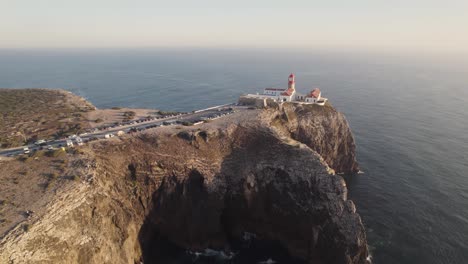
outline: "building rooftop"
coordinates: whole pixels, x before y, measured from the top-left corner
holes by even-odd
[[[287,89],[281,88],[265,88],[265,90],[274,91],[284,91]]]
[[[319,88],[316,88],[314,89],[307,95],[308,97],[317,98],[319,97],[321,92]]]
[[[293,93],[293,89],[289,89],[287,90],[282,93],[280,94],[284,96],[289,96]]]

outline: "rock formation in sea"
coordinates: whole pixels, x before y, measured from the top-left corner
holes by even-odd
[[[227,249],[232,241],[239,240],[248,232],[264,240],[276,241],[293,256],[311,263],[365,263],[368,253],[365,230],[353,202],[347,199],[347,189],[344,179],[338,173],[353,173],[358,171],[354,140],[345,117],[331,106],[307,106],[284,104],[261,109],[245,110],[215,121],[192,127],[176,126],[157,128],[119,138],[95,142],[80,149],[70,165],[80,172],[79,180],[71,187],[58,193],[48,205],[45,215],[31,221],[27,231],[18,226],[5,235],[0,241],[0,263],[152,263],[161,252],[158,241],[165,240],[188,250]]]

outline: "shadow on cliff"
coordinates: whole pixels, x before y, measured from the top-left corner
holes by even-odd
[[[255,226],[255,219],[249,216],[250,212],[245,202],[240,199],[234,198],[232,194],[228,194],[229,198],[209,193],[204,183],[203,175],[195,170],[191,170],[187,179],[181,182],[174,176],[166,178],[153,196],[153,205],[139,233],[139,238],[142,254],[143,263],[195,263],[253,263],[257,263],[261,261],[265,261],[269,258],[275,259],[276,263],[303,263],[305,262],[292,258],[286,248],[278,241],[257,237]],[[228,256],[232,252],[238,253],[232,258],[220,258],[219,255],[211,257],[200,258],[196,262],[194,255],[187,254],[188,251],[197,252],[202,252],[206,249],[218,249]],[[247,229],[253,233],[246,232]]]
[[[330,224],[330,216],[322,197],[317,194],[320,190],[315,189],[314,183],[294,179],[280,166],[274,166],[275,162],[268,161],[276,151],[285,151],[287,159],[294,159],[294,151],[289,148],[278,149],[278,139],[268,134],[246,135],[228,156],[224,157],[219,174],[208,181],[203,173],[195,169],[188,170],[185,175],[174,175],[166,176],[160,186],[151,196],[147,214],[138,236],[141,247],[143,263],[256,263],[272,259],[279,263],[352,263],[343,259],[346,255],[340,241],[338,235],[334,238],[335,227]],[[223,261],[194,262],[193,255],[185,254],[189,252],[202,251],[207,248],[229,252],[237,252],[234,258]],[[270,164],[265,166],[259,166],[263,163]]]

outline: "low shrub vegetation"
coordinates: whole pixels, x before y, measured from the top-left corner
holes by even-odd
[[[46,152],[46,156],[55,158],[62,157],[65,155],[66,155],[66,151],[64,149],[60,148],[58,148],[60,149],[50,150]]]
[[[124,122],[129,121],[135,118],[136,114],[134,111],[125,111],[123,114],[124,119],[123,120]]]
[[[77,96],[58,90],[36,89],[0,89],[0,148],[7,148],[20,146],[27,142],[33,142],[38,139],[58,137],[71,133],[75,133],[89,126],[88,121],[82,113],[94,109],[92,105],[83,100]]]

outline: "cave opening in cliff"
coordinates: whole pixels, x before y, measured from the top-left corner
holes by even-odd
[[[216,263],[245,264],[272,261],[279,263],[299,264],[306,262],[291,257],[287,249],[280,242],[262,238],[255,234],[255,229],[247,231],[242,228],[244,224],[242,218],[245,211],[241,212],[238,201],[211,193],[206,188],[203,174],[193,169],[184,180],[180,181],[175,177],[169,177],[163,181],[161,185],[152,197],[153,207],[144,222],[139,234],[143,263],[176,263],[180,264],[197,263],[201,264]]]
[[[269,263],[304,264],[308,262],[291,256],[288,252],[286,248],[277,241],[258,239],[251,233],[242,238],[232,238],[227,241],[223,248],[214,248],[188,249],[175,244],[170,237],[162,236],[157,227],[149,232],[142,248],[142,262],[146,264],[156,263],[161,264],[248,264]]]

